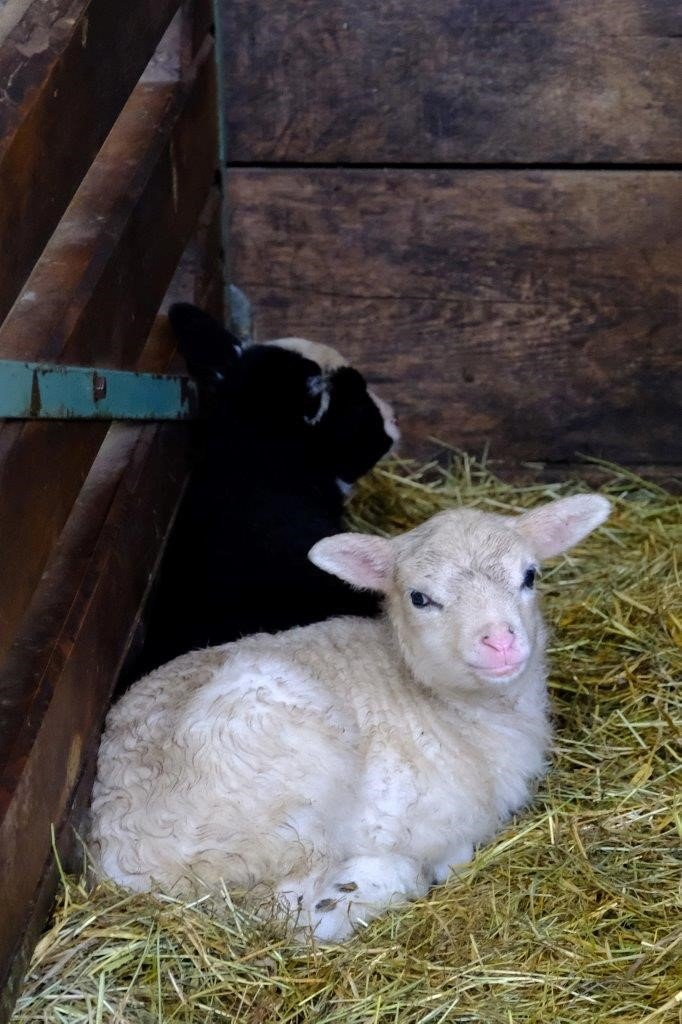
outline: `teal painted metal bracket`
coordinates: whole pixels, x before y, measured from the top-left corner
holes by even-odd
[[[143,373],[116,370],[5,360],[0,360],[0,418],[29,419],[186,420],[196,416],[198,402],[196,385],[186,376]]]

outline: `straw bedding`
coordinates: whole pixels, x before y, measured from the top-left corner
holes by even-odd
[[[89,893],[80,879],[64,879],[53,919],[38,947],[13,1020],[20,1022],[217,1022],[221,1021],[373,1024],[462,1021],[490,1024],[582,1024],[605,1021],[644,1024],[682,1020],[681,924],[679,914],[682,815],[679,800],[679,749],[682,612],[679,558],[682,536],[680,505],[665,492],[616,468],[605,469],[601,490],[615,500],[615,512],[606,525],[567,557],[546,567],[541,582],[547,616],[554,628],[550,685],[558,732],[553,766],[532,804],[458,876],[420,902],[383,918],[343,947],[294,946],[271,924],[257,925],[245,904],[233,904],[226,893],[220,908],[133,896],[106,884]],[[350,513],[353,527],[390,533],[410,527],[441,508],[463,503],[498,511],[513,510],[583,488],[580,483],[514,488],[496,479],[485,467],[454,453],[449,469],[395,463],[376,471],[360,488]]]

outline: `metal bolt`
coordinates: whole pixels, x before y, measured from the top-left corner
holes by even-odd
[[[107,393],[107,381],[105,377],[95,372],[93,379],[93,397],[96,402],[105,398]]]

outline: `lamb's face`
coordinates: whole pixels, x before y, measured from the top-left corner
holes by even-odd
[[[544,631],[535,593],[537,559],[527,542],[501,517],[468,510],[442,513],[398,541],[398,554],[388,594],[388,610],[407,659],[419,677],[438,689],[453,687],[469,689],[484,686],[502,686],[518,678],[544,644]]]
[[[556,501],[516,517],[497,516],[472,509],[442,512],[417,528],[392,540],[347,533],[320,541],[309,554],[314,563],[356,585],[381,591],[387,595],[386,609],[405,660],[418,680],[443,694],[456,690],[476,691],[502,688],[522,679],[526,671],[540,665],[546,636],[535,594],[535,578],[541,560],[569,549],[607,517],[610,504],[598,495],[581,495]]]

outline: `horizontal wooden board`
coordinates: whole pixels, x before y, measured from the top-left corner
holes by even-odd
[[[5,315],[144,68],[178,5],[177,0],[44,0],[10,0],[3,12],[6,30],[0,41],[0,196],[0,321]]]
[[[431,435],[477,452],[490,439],[495,455],[516,459],[572,461],[577,453],[594,454],[622,462],[682,463],[679,423],[681,338],[679,293],[682,282],[682,172],[379,171],[281,170],[233,170],[230,179],[232,277],[253,301],[259,338],[296,334],[335,344],[376,381],[399,408],[408,450]]]
[[[221,11],[230,159],[249,162],[353,163],[588,162],[673,162],[682,159],[682,5],[671,0],[491,0],[432,0],[407,4],[399,0],[384,0],[371,4],[357,0],[222,0]]]
[[[216,159],[214,76],[210,46],[199,59],[194,80],[178,85],[138,85],[0,330],[0,358],[57,361],[127,368],[134,367],[177,263],[197,222],[213,179]],[[47,558],[107,429],[105,424],[38,422],[0,426],[0,552],[6,570],[0,576],[0,654],[7,649]]]

